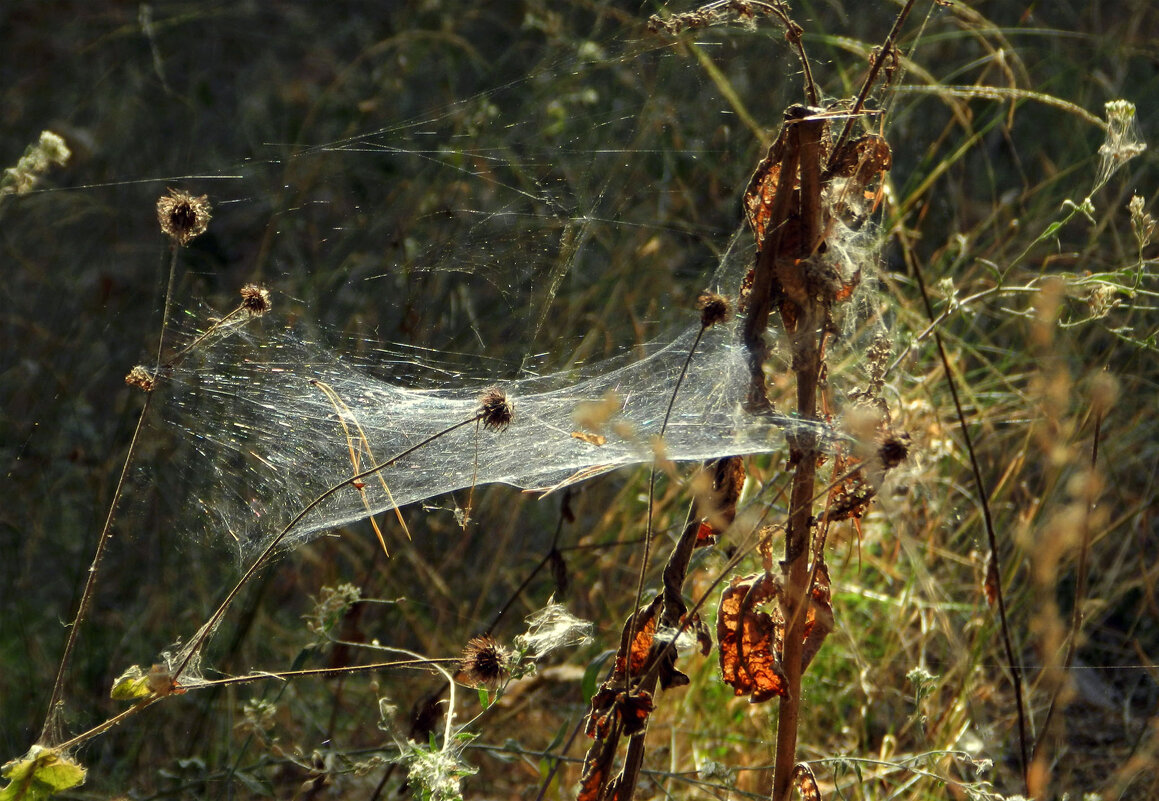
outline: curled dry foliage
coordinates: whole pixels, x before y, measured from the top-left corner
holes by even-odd
[[[800,763],[795,766],[792,776],[793,782],[796,786],[802,801],[821,801],[821,795],[815,775],[810,767],[804,763]]]
[[[717,627],[722,677],[738,696],[749,694],[751,702],[758,703],[787,695],[787,684],[781,665],[786,624],[785,593],[781,579],[767,573],[734,578],[723,592],[718,612]],[[827,568],[822,562],[816,570],[805,621],[802,671],[806,668],[835,624],[830,599],[831,592]]]
[[[715,544],[718,538],[732,523],[736,516],[737,506],[746,477],[746,470],[743,457],[733,456],[711,461],[705,468],[712,473],[712,489],[697,499],[698,520],[692,523],[697,526],[696,544],[697,548]]]
[[[772,604],[772,614],[753,608],[779,600],[784,593],[780,581],[770,574],[734,578],[722,594],[718,612],[717,629],[722,677],[725,682],[733,687],[736,695],[749,694],[751,702],[758,703],[778,696],[785,697],[787,690],[786,679],[780,665],[783,646],[784,617],[779,604]]]

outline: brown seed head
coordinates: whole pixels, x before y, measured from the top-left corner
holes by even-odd
[[[135,386],[146,392],[151,392],[155,386],[155,381],[154,376],[150,370],[142,365],[138,365],[133,367],[125,377],[125,383],[131,386]]]
[[[878,455],[884,468],[888,470],[894,468],[907,458],[910,442],[910,436],[906,433],[890,433],[882,440],[878,450]]]
[[[195,197],[186,192],[170,188],[168,194],[160,197],[157,202],[157,216],[162,232],[177,244],[183,246],[193,239],[206,231],[208,223],[211,218],[211,208],[206,195]]]
[[[272,307],[269,291],[255,284],[245,284],[240,291],[242,299],[241,305],[252,317],[261,316],[268,312]]]
[[[502,684],[509,675],[510,652],[489,635],[482,635],[470,639],[464,650],[461,664],[461,668],[467,682],[474,686],[484,686],[493,689]]]
[[[480,406],[478,414],[485,428],[497,431],[503,431],[511,424],[514,414],[514,408],[504,392],[498,388],[491,388],[484,392],[480,398]]]
[[[728,299],[719,294],[707,291],[700,294],[697,301],[697,308],[701,313],[701,323],[703,328],[709,328],[716,324],[725,322],[729,319],[731,311]]]

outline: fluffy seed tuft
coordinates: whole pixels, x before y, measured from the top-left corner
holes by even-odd
[[[168,194],[160,197],[157,202],[157,216],[162,232],[177,244],[183,246],[206,231],[211,215],[211,208],[206,195],[195,197],[184,191],[170,188]]]
[[[501,389],[497,388],[491,388],[484,392],[479,398],[480,406],[478,413],[479,417],[482,421],[485,428],[497,431],[503,431],[510,425],[514,416],[514,406]]]

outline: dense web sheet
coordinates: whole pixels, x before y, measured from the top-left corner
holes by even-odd
[[[497,60],[485,80],[440,58],[406,79],[423,82],[445,68],[455,80],[432,81],[430,93],[405,92],[416,107],[390,107],[389,124],[303,146],[266,145],[276,158],[231,165],[238,173],[218,187],[213,225],[223,239],[245,244],[264,229],[244,279],[260,273],[275,299],[273,314],[200,346],[159,384],[163,426],[149,441],[170,442],[174,454],[141,478],[156,485],[190,541],[230,543],[244,558],[263,548],[307,505],[332,487],[475,414],[481,390],[497,384],[515,404],[515,421],[503,432],[465,426],[424,446],[363,484],[335,492],[303,518],[279,544],[286,549],[365,516],[476,485],[499,483],[540,491],[620,466],[651,462],[666,409],[699,326],[692,300],[704,288],[734,297],[754,254],[752,234],[737,230],[740,191],[767,144],[694,57],[666,37],[549,40],[532,66]],[[678,393],[661,449],[674,462],[783,448],[785,431],[813,426],[781,415],[753,416],[742,409],[750,374],[735,322],[705,332]],[[742,85],[753,54],[795,63],[779,37],[747,29],[701,36]],[[603,425],[577,422],[577,409],[601,402],[617,410]],[[774,130],[784,104],[775,92],[759,114]],[[775,90],[796,98],[796,87],[776,85]],[[368,354],[384,342],[405,343]]]
[[[326,490],[475,414],[482,383],[464,380],[448,388],[416,389],[375,375],[288,328],[267,325],[217,342],[171,373],[168,416],[195,448],[185,474],[204,478],[191,489],[189,518],[203,521],[209,538],[225,535],[246,553],[269,542],[301,509]],[[496,431],[472,424],[435,439],[357,487],[342,488],[297,523],[282,544],[291,548],[325,531],[376,513],[477,484],[500,483],[542,491],[563,482],[590,477],[615,467],[651,462],[666,410],[699,327],[696,313],[689,309],[690,325],[637,361],[595,365],[573,373],[495,382],[515,404],[515,419],[506,430]],[[747,359],[735,323],[705,331],[680,387],[663,440],[662,454],[670,460],[702,460],[728,455],[768,452],[784,446],[783,431],[811,428],[824,437],[827,429],[777,414],[753,415],[741,408],[750,381]],[[752,254],[738,233],[717,274],[720,285],[736,285]]]

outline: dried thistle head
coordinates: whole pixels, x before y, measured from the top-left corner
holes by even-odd
[[[729,319],[731,312],[731,307],[727,298],[717,293],[706,291],[699,295],[697,302],[697,308],[701,313],[701,324],[703,328],[709,328],[719,323],[724,323]]]
[[[478,415],[485,428],[497,431],[503,431],[510,425],[514,416],[514,406],[501,389],[497,388],[490,388],[480,396]]]
[[[177,244],[184,246],[193,239],[206,231],[211,215],[211,208],[206,195],[195,197],[186,192],[170,188],[167,195],[161,196],[157,202],[157,216],[162,232]]]
[[[888,432],[881,440],[878,450],[878,455],[884,468],[888,470],[895,467],[908,458],[910,439],[909,434]]]
[[[511,652],[489,635],[480,635],[469,640],[464,650],[460,667],[467,683],[477,687],[482,686],[493,690],[504,683],[510,674],[509,666],[512,656]]]
[[[155,386],[155,378],[153,374],[149,369],[142,365],[135,365],[125,377],[125,383],[131,386],[135,386],[146,392],[151,392]]]
[[[255,284],[245,284],[240,291],[242,299],[241,306],[253,317],[262,316],[272,308],[269,291]]]

